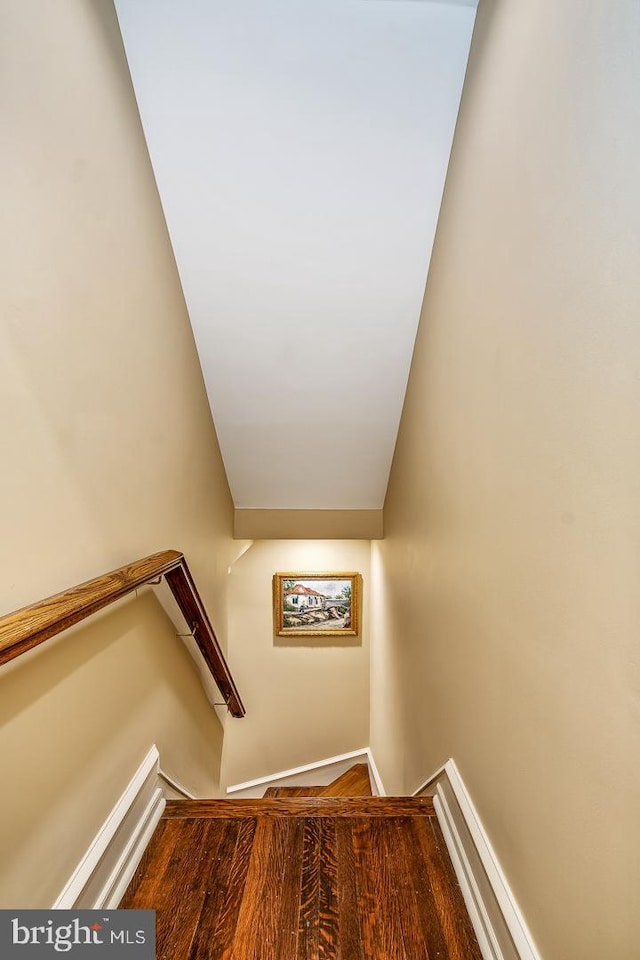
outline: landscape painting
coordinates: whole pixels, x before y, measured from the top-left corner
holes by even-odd
[[[277,636],[357,636],[359,627],[359,573],[276,573],[273,579],[274,603],[274,631]]]

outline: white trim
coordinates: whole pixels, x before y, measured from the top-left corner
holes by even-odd
[[[410,795],[413,797],[417,796],[433,784],[446,773],[446,763],[439,768]]]
[[[199,799],[189,791],[180,783],[171,777],[161,768],[158,768],[158,774],[159,778],[169,785],[173,790],[181,794],[185,799],[195,800]]]
[[[503,955],[497,942],[485,906],[463,846],[445,796],[439,785],[433,800],[434,806],[458,881],[480,948],[483,960],[503,960]]]
[[[431,785],[435,786],[434,806],[481,950],[484,960],[505,960],[494,922],[499,911],[511,939],[508,949],[510,957],[514,948],[520,960],[541,960],[539,952],[459,771],[453,759],[449,760],[412,794],[417,795]],[[486,901],[477,878],[478,858],[486,881],[494,897]],[[443,782],[448,783],[457,804],[458,822],[452,811],[449,798],[443,789]],[[458,827],[461,817],[469,834],[462,836]],[[471,850],[470,843],[475,851],[473,861],[467,854]]]
[[[366,751],[370,770],[374,783],[377,795],[382,797],[386,796],[386,791],[381,777],[373,756],[371,748],[367,746]]]
[[[112,909],[117,908],[135,872],[154,831],[163,813],[166,802],[161,789],[157,787],[151,800],[148,804],[140,821],[138,829],[130,838],[107,879],[100,894],[93,903],[94,908],[103,908]]]
[[[494,850],[460,774],[454,760],[450,758],[445,765],[446,774],[453,790],[481,861],[521,960],[541,960],[540,955]]]
[[[249,789],[266,785],[340,763],[358,758],[365,758],[368,762],[370,758],[370,752],[368,746],[360,749],[294,768],[282,771],[263,777],[237,784],[231,785],[226,788],[226,794],[234,794]]]
[[[113,905],[117,891],[122,895],[141,858],[146,845],[163,811],[165,802],[157,783],[159,756],[157,748],[153,745],[102,826],[54,904],[53,909],[70,909],[78,906],[99,908]],[[143,807],[141,814],[136,809]]]

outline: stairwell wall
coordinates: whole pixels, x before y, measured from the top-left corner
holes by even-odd
[[[267,540],[255,542],[232,566],[229,593],[229,661],[247,706],[247,715],[241,722],[227,721],[223,760],[223,781],[229,786],[366,747],[369,733],[369,593],[370,542],[347,540]],[[315,638],[274,636],[272,590],[274,572],[360,572],[363,581],[360,637]]]
[[[0,584],[0,610],[5,613],[158,550],[175,547],[185,552],[221,642],[225,646],[227,571],[238,545],[232,542],[233,510],[178,276],[133,95],[114,10],[109,2],[90,0],[6,0],[0,13],[1,112],[4,138],[0,164],[3,191],[2,282],[0,289]],[[202,690],[195,667],[153,596],[104,612],[98,620],[47,644],[0,670],[0,763],[3,775],[1,831],[0,906],[49,906],[151,745],[158,742],[168,771],[200,795],[218,790],[222,729]]]
[[[640,152],[640,7],[634,0],[579,2],[481,0],[385,510],[385,540],[374,545],[372,567],[372,748],[388,792],[409,792],[450,757],[454,757],[545,960],[626,960],[637,953],[640,924],[635,898],[640,885],[640,773],[634,760],[640,750],[640,591],[640,432],[640,283],[640,189],[636,163]]]

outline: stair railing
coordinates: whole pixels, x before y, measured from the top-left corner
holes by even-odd
[[[8,662],[143,586],[164,578],[181,612],[230,713],[235,717],[243,717],[246,712],[206,611],[183,554],[174,550],[167,550],[136,561],[0,618],[0,665]]]

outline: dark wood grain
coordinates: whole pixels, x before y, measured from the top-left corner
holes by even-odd
[[[339,896],[336,827],[336,818],[319,819],[320,829],[320,862],[319,895],[318,952],[318,960],[332,960],[336,955],[336,948],[339,943],[339,919],[338,902]]]
[[[298,924],[297,920],[302,870],[304,822],[296,818],[281,819],[260,818],[257,823],[251,858],[244,889],[230,960],[273,960],[295,960],[297,951]]]
[[[229,816],[164,818],[121,906],[157,909],[157,960],[433,960],[481,960],[481,955],[431,805],[409,798],[291,799],[246,802],[237,817],[238,802],[216,802]],[[287,806],[307,804],[294,814],[272,815],[273,805]],[[324,799],[322,816],[301,814]],[[190,802],[193,813],[203,804]]]
[[[163,874],[155,896],[156,922],[156,960],[188,960],[196,933],[210,877],[211,865],[224,835],[224,831],[204,820],[192,820],[186,822]]]
[[[393,892],[396,879],[391,872],[384,842],[387,820],[361,817],[353,823],[353,836],[357,882],[360,928],[365,957],[392,957],[396,960],[406,960]]]
[[[209,935],[214,943],[218,943],[220,948],[219,956],[220,960],[230,960],[241,904],[243,899],[257,821],[253,820],[238,821],[238,837],[235,851],[229,874],[228,883],[224,901],[215,927],[215,931],[211,938],[212,928],[205,928],[205,932]],[[218,954],[212,954],[217,960]]]
[[[179,838],[184,834],[181,822],[161,820],[119,906],[124,909],[144,909],[144,905],[150,902],[156,903],[158,896],[158,891]]]
[[[8,662],[134,591],[148,582],[164,576],[184,617],[187,621],[202,655],[232,715],[239,718],[245,715],[244,707],[183,554],[174,550],[167,550],[136,561],[0,618],[0,665]]]
[[[277,787],[267,788],[264,794],[264,798],[290,797],[312,797],[321,795],[325,788],[321,786],[287,786],[283,787]]]
[[[410,827],[414,844],[419,848],[424,865],[424,872],[428,878],[435,911],[446,942],[452,944],[450,951],[451,960],[481,960],[481,954],[447,850],[437,819],[428,821],[415,818]]]
[[[339,929],[340,925],[338,866],[337,825],[340,821],[330,818],[311,818],[304,821],[304,851],[298,917],[298,945],[297,960],[327,960],[336,956],[336,946],[340,941]]]
[[[282,881],[273,913],[275,914],[278,902],[280,906],[280,915],[278,921],[278,948],[275,954],[265,953],[264,960],[270,960],[271,955],[287,960],[296,960],[297,952],[299,903],[301,884],[304,827],[305,822],[301,817],[284,821],[289,830],[284,833],[284,869],[281,875]],[[283,821],[277,821],[279,826]]]
[[[410,818],[389,820],[389,854],[392,872],[396,878],[394,897],[397,904],[399,921],[408,960],[419,960],[426,955],[430,957],[448,956],[448,949],[445,935],[441,927],[429,879],[429,869],[422,856],[419,846],[413,841]]]
[[[219,960],[231,950],[248,869],[255,829],[255,820],[227,820],[220,824],[220,841],[215,852],[211,855],[208,884],[197,926],[190,950],[190,957],[196,957],[200,960]]]
[[[299,928],[297,960],[318,960],[320,892],[320,850],[321,820],[317,818],[309,818],[304,821],[303,858],[301,877],[300,902],[298,924]]]
[[[215,819],[251,817],[274,818],[295,816],[304,817],[343,817],[434,816],[433,800],[428,797],[407,798],[403,797],[344,797],[340,798],[326,797],[279,798],[256,800],[204,800],[200,801],[178,800],[167,800],[164,818],[189,818],[194,817]]]
[[[360,915],[361,905],[358,892],[353,832],[354,820],[344,819],[335,821],[337,852],[338,874],[338,892],[340,957],[346,960],[365,960],[364,946],[360,934]]]

